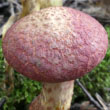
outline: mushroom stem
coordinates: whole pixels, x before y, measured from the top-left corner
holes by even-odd
[[[43,83],[43,88],[40,95],[36,98],[34,100],[30,105],[29,110],[69,110],[70,108],[72,97],[73,93],[74,81],[73,79],[72,81],[70,81],[59,83]]]
[[[21,17],[23,17],[29,14],[30,13],[32,13],[34,11],[38,11],[43,8],[46,8],[52,6],[62,6],[63,2],[62,4],[62,0],[21,0],[21,1],[23,8],[21,15]]]

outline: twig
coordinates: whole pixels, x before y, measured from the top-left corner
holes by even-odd
[[[73,3],[74,3],[75,0],[64,0],[64,4],[62,4],[67,6]]]
[[[11,16],[14,16],[15,15],[14,8],[13,4],[11,2],[10,4],[10,10]]]
[[[5,2],[0,4],[0,8],[2,8],[9,5],[9,2]]]
[[[80,110],[80,106],[82,105],[79,104],[75,104],[71,106],[70,110]]]
[[[90,102],[94,104],[99,110],[103,110],[103,109],[100,104],[96,101],[86,89],[80,82],[79,79],[76,79],[76,82],[81,88],[87,96],[89,98]]]
[[[21,13],[22,7],[17,1],[18,0],[13,0],[13,4],[17,6],[16,7],[19,13],[20,11]]]
[[[14,16],[17,10],[18,13],[21,12],[22,7],[18,2],[17,0],[8,0],[9,3],[11,16]]]
[[[0,37],[1,39],[2,32],[2,28],[0,28]]]
[[[101,16],[103,17],[95,15],[90,15],[93,17],[97,19],[100,23],[105,24],[110,24],[110,16],[108,17]]]
[[[6,101],[6,98],[3,98],[0,102],[0,110],[1,110],[3,105]]]
[[[101,96],[97,93],[96,92],[96,97],[97,99],[103,107],[104,109],[105,110],[109,110]]]
[[[80,106],[82,105],[79,104],[75,104],[71,106],[70,110],[80,110]]]
[[[14,6],[12,0],[8,0],[9,3],[11,16],[14,16],[15,14],[14,10]]]

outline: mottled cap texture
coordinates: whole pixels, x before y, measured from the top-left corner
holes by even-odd
[[[93,18],[86,14],[77,10],[69,8],[63,7],[51,7],[49,8],[43,9],[37,12],[35,12],[23,18],[15,23],[8,31],[5,36],[3,40],[3,52],[6,59],[9,64],[18,72],[34,80],[45,82],[61,82],[66,81],[73,80],[82,76],[93,69],[103,59],[106,53],[108,45],[107,33],[101,24]]]

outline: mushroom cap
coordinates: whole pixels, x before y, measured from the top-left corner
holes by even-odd
[[[14,24],[8,31],[5,36],[3,40],[3,52],[6,59],[9,64],[17,71],[30,78],[34,80],[45,82],[61,82],[66,81],[73,80],[82,76],[88,72],[90,72],[104,57],[106,53],[108,45],[107,33],[101,24],[93,18],[86,14],[77,10],[69,8],[63,7],[52,7],[44,9],[43,9],[37,12],[35,12],[21,19]]]

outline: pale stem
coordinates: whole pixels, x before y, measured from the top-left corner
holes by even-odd
[[[34,100],[31,104],[29,108],[29,110],[69,110],[71,105],[72,95],[73,95],[74,81],[72,81],[74,80],[60,83],[43,83],[43,88],[40,95],[36,98]]]

